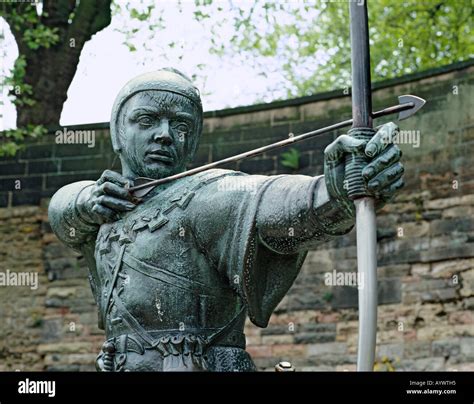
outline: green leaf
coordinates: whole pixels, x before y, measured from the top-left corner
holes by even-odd
[[[296,171],[299,167],[300,152],[296,149],[292,148],[287,151],[288,152],[281,153],[281,159],[280,161],[283,166],[290,168]]]

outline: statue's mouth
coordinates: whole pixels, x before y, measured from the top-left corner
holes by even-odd
[[[146,153],[146,155],[149,160],[162,162],[168,164],[170,164],[174,162],[174,158],[172,154],[172,153],[169,152],[164,150],[158,149],[160,150],[153,150]]]

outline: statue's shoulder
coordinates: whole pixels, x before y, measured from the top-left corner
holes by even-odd
[[[249,176],[247,174],[237,171],[222,169],[211,169],[206,171],[182,178],[176,181],[163,191],[152,195],[147,204],[147,205],[159,203],[161,204],[167,201],[172,202],[179,200],[190,200],[197,194],[208,191],[207,187],[212,184],[217,184],[220,180],[224,180],[231,177],[240,176]]]
[[[223,178],[238,176],[248,176],[248,174],[238,171],[231,170],[225,169],[211,169],[206,171],[196,174],[192,176],[188,177],[191,181],[197,181],[200,183],[210,183]]]
[[[181,179],[175,182],[172,188],[175,193],[179,190],[195,190],[200,189],[210,184],[218,182],[219,180],[226,179],[232,177],[238,177],[247,176],[249,175],[242,172],[232,170],[222,169],[210,169]]]

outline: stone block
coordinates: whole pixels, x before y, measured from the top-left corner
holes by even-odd
[[[272,356],[280,360],[284,360],[286,357],[291,363],[292,358],[299,357],[305,357],[306,349],[304,345],[298,345],[291,343],[286,344],[278,344],[271,347]]]
[[[460,352],[463,359],[463,360],[472,361],[474,360],[474,338],[472,337],[465,337],[460,339]]]
[[[431,356],[431,343],[427,341],[405,341],[404,346],[404,358],[411,359],[425,358]]]
[[[444,247],[436,248],[431,249],[427,251],[422,251],[419,256],[418,261],[425,262],[431,262],[447,260],[451,259],[468,258],[474,256],[474,243],[469,242],[462,245],[453,245]]]
[[[437,371],[443,371],[445,368],[445,359],[438,357],[434,357],[430,358],[426,358],[413,360],[404,360],[401,364],[402,370],[407,371],[418,371],[425,372],[432,371],[430,372]]]
[[[271,358],[272,356],[272,347],[268,345],[248,345],[246,348],[247,352],[251,355],[252,358]]]
[[[265,328],[263,328],[260,332],[262,336],[273,335],[279,335],[291,333],[291,332],[288,325],[279,325],[271,324]],[[298,326],[294,327],[297,329]]]
[[[290,334],[284,334],[282,335],[266,335],[262,336],[262,344],[265,345],[270,345],[285,344],[285,345],[294,343],[294,335]]]
[[[42,344],[38,345],[38,353],[43,354],[70,354],[87,353],[94,352],[94,348],[91,343],[87,342],[61,342],[63,343],[46,344]]]
[[[460,325],[441,325],[424,327],[417,330],[417,340],[424,341],[446,339],[454,337],[474,336],[474,327],[471,325],[467,325],[464,324]]]
[[[446,367],[446,371],[450,371],[469,372],[474,372],[474,362],[469,362],[471,363],[465,363],[453,364],[449,365]]]
[[[474,310],[474,297],[471,297],[463,299],[462,307],[467,310]]]
[[[68,174],[50,175],[46,177],[46,189],[51,189],[56,190],[67,184],[74,182],[88,180],[96,181],[102,173],[102,171],[97,171],[95,172],[91,172],[80,174]]]
[[[316,310],[325,308],[328,305],[325,296],[317,294],[311,293],[305,293],[309,289],[300,287],[295,287],[290,290],[290,294],[285,297],[285,300],[287,304],[283,310],[287,310],[290,306],[292,310],[303,310],[314,309]]]
[[[413,264],[411,267],[411,271],[410,271],[412,275],[417,276],[419,277],[423,275],[427,275],[430,271],[431,265],[429,264]]]
[[[63,335],[62,331],[63,323],[63,318],[51,318],[49,319],[44,319],[42,322],[41,329],[42,333],[41,338],[42,342],[46,343],[47,342],[57,341],[61,339]]]
[[[283,122],[292,121],[300,121],[301,117],[300,111],[298,106],[290,106],[286,107],[275,109],[277,110],[272,111],[271,118],[271,124],[272,126],[279,123]]]
[[[454,206],[465,205],[474,205],[474,195],[466,195],[462,196],[458,196],[449,198],[438,199],[427,201],[424,206],[427,209],[446,209]]]
[[[465,310],[461,311],[457,311],[449,314],[448,319],[448,323],[451,324],[470,324],[474,325],[474,312],[471,310]]]
[[[77,287],[50,287],[48,289],[46,297],[49,298],[53,298],[66,299],[74,296],[77,295],[78,291]]]
[[[459,355],[460,351],[460,342],[459,338],[452,338],[454,339],[440,340],[433,341],[432,346],[432,352],[433,356],[443,357],[447,358]]]
[[[6,163],[2,161],[1,163],[0,161],[0,172],[2,176],[25,175],[26,173],[26,163],[13,162],[13,163],[10,162]]]
[[[429,302],[448,301],[457,298],[458,294],[457,295],[457,290],[454,288],[448,288],[446,289],[442,289],[424,292],[421,293],[421,301],[424,302]]]
[[[439,220],[435,220],[431,222],[430,227],[430,235],[434,236],[442,234],[449,234],[464,232],[474,232],[474,219],[467,217],[455,217],[453,218],[448,218]]]
[[[253,158],[255,159],[250,159],[241,161],[239,165],[239,170],[246,173],[253,174],[268,174],[272,172],[276,169],[276,163],[275,159],[271,158],[257,158],[259,159]]]
[[[418,238],[427,236],[430,230],[430,222],[426,221],[416,221],[418,222],[401,223],[397,225],[397,232],[399,227],[403,230],[404,237],[413,238]]]
[[[356,372],[357,370],[357,365],[355,364],[351,364],[345,363],[347,364],[337,365],[335,369],[337,373],[338,372]]]
[[[38,159],[45,158],[49,158],[53,157],[54,148],[54,144],[47,144],[43,145],[28,145],[24,150],[20,151],[18,157],[23,160]]]
[[[306,356],[311,357],[318,357],[325,354],[330,355],[344,355],[347,351],[347,344],[342,342],[331,342],[329,343],[322,343],[310,344],[306,345]]]
[[[376,357],[383,358],[385,357],[391,359],[389,360],[394,360],[401,359],[404,355],[404,347],[403,343],[399,342],[401,343],[389,344],[382,344],[377,347]]]
[[[35,173],[36,174],[59,173],[60,165],[60,160],[52,158],[47,160],[34,160],[28,162],[28,170],[31,174]]]
[[[259,111],[236,115],[232,115],[220,117],[218,120],[213,120],[212,125],[212,131],[215,132],[233,129],[243,127],[252,127],[265,125],[266,126],[271,126],[271,117],[272,111],[268,110]]]
[[[457,259],[445,261],[435,262],[431,264],[431,273],[433,276],[446,277],[452,276],[452,274],[468,270],[474,268],[474,258],[469,258],[467,259]]]
[[[61,172],[65,173],[70,172],[75,173],[83,171],[104,171],[110,167],[110,162],[108,158],[104,158],[104,156],[98,156],[94,157],[89,155],[87,158],[82,157],[78,158],[63,158],[61,161]]]
[[[442,214],[443,219],[444,218],[456,218],[460,217],[464,218],[467,217],[473,217],[474,215],[474,207],[472,206],[456,206],[444,210]]]
[[[469,297],[474,295],[474,269],[471,269],[461,274],[461,279],[462,287],[460,290],[460,295],[464,297]]]
[[[408,264],[401,264],[399,265],[392,265],[382,266],[378,267],[378,276],[381,278],[402,277],[408,275],[410,271],[411,266]]]

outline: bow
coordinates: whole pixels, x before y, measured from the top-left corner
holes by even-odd
[[[364,286],[359,289],[358,301],[359,307],[359,332],[357,366],[358,371],[373,371],[376,343],[377,321],[377,260],[376,219],[374,205],[374,199],[368,196],[361,174],[366,161],[362,153],[355,153],[348,156],[346,162],[346,176],[348,195],[354,201],[356,212],[357,260],[358,270],[364,280]],[[351,1],[350,6],[351,61],[352,69],[352,109],[353,123],[349,135],[360,139],[369,140],[375,133],[372,122],[372,113],[370,69],[370,59],[367,6],[366,1],[358,2]]]

